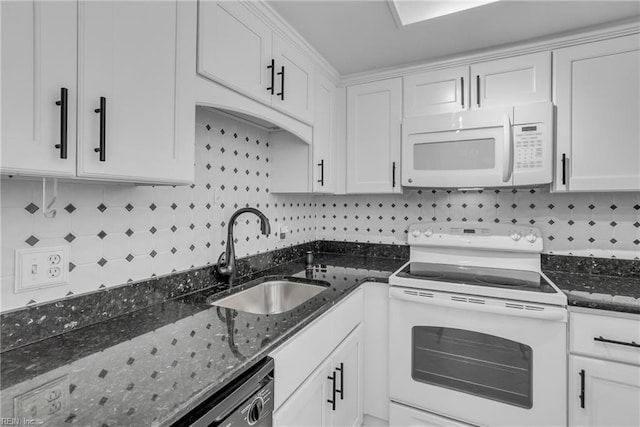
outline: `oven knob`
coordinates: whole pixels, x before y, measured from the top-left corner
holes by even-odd
[[[531,233],[530,233],[525,237],[528,242],[533,243],[537,240],[537,236],[535,234]]]
[[[517,232],[514,232],[510,234],[510,236],[513,240],[517,242],[518,241],[522,238],[522,236],[521,234]]]
[[[247,414],[247,421],[249,425],[253,425],[257,423],[261,417],[264,404],[263,398],[259,397],[253,401]]]
[[[416,229],[414,229],[411,234],[412,234],[412,236],[416,238],[420,236],[421,234],[420,230]]]
[[[427,228],[427,229],[423,231],[423,232],[426,237],[431,237],[429,236],[433,235],[433,230],[431,228]]]

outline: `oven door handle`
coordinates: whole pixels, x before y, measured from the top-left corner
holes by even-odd
[[[527,306],[532,307],[537,307],[537,305],[524,303],[516,304],[524,308],[518,308],[514,302],[514,307],[487,305],[475,302],[459,301],[449,300],[428,295],[434,295],[428,291],[395,287],[391,287],[389,293],[390,297],[394,299],[413,302],[417,303],[463,310],[471,310],[480,312],[537,319],[541,320],[558,321],[566,322],[567,318],[567,314],[566,309],[559,307],[553,307],[545,306],[544,310],[526,309]],[[478,300],[482,300],[481,296],[471,299]]]

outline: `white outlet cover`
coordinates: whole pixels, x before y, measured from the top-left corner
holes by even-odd
[[[68,246],[59,246],[55,247],[49,247],[21,249],[16,250],[15,259],[15,273],[14,292],[19,293],[49,287],[67,284],[69,280],[69,255],[70,251]],[[61,260],[56,264],[51,264],[48,259],[55,254]],[[60,273],[56,275],[48,274],[49,270],[53,268],[60,268]]]
[[[20,395],[14,397],[14,417],[20,420],[29,419],[41,421],[39,424],[50,422],[59,417],[66,417],[69,412],[69,385],[70,383],[68,375],[50,381]]]

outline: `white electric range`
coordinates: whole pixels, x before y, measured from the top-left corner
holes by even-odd
[[[567,321],[566,296],[541,272],[540,259],[542,240],[539,230],[532,227],[497,224],[447,222],[414,224],[409,227],[410,260],[390,277],[390,426],[425,425],[550,426],[566,425]]]

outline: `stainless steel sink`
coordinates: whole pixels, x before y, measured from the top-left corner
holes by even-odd
[[[227,297],[217,300],[211,302],[211,304],[217,306],[255,314],[276,314],[286,312],[291,310],[327,289],[327,287],[287,280],[285,279],[280,279],[276,280],[268,280],[250,288]]]

